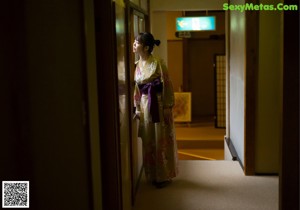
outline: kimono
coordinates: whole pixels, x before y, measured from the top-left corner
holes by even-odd
[[[135,82],[134,95],[134,104],[136,111],[140,116],[138,135],[142,138],[143,152],[143,163],[146,179],[150,182],[160,182],[172,179],[178,174],[178,162],[176,138],[173,117],[172,108],[174,105],[174,94],[172,84],[168,76],[167,68],[162,60],[151,55],[150,56],[143,67],[141,61],[137,61],[134,78]]]

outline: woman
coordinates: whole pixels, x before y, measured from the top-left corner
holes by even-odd
[[[166,66],[162,60],[153,56],[152,52],[155,45],[159,46],[160,42],[159,40],[155,40],[152,34],[147,32],[145,33],[140,33],[136,38],[133,44],[133,52],[139,56],[139,60],[136,62],[136,66],[134,78],[135,82],[134,96],[135,116],[140,119],[139,128],[139,135],[142,139],[143,143],[143,161],[146,178],[149,181],[158,188],[164,187],[170,183],[172,178],[176,176],[178,172],[177,163],[177,149],[174,125],[173,120],[172,108],[174,104],[174,95],[171,81],[169,79]]]

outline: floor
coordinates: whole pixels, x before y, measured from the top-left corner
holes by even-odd
[[[181,160],[179,163],[179,176],[175,178],[170,185],[162,189],[157,189],[142,178],[136,198],[133,210],[220,210],[278,210],[278,176],[245,176],[238,162],[236,161],[217,161],[195,160]]]
[[[187,123],[175,123],[176,132],[176,136],[178,148],[178,155],[180,160],[224,160],[224,137],[226,132],[225,128],[215,128],[213,121],[197,121],[199,122]]]
[[[162,189],[158,189],[146,182],[144,176],[142,176],[137,193],[133,210],[232,210],[278,210],[278,176],[245,176],[241,167],[237,161],[224,161],[224,142],[225,128],[215,128],[213,121],[200,121],[202,122],[184,123],[176,123],[176,132],[178,148],[179,162],[179,174],[170,185]]]

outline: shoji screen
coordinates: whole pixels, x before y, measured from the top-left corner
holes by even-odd
[[[215,73],[216,79],[216,112],[215,127],[219,127],[222,128],[226,127],[226,56],[224,55],[216,55],[215,60],[215,69],[216,75]]]

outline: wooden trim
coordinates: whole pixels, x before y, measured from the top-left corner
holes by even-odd
[[[128,79],[128,95],[132,100],[133,96],[133,90],[134,84],[133,79],[134,59],[134,57],[132,51],[132,45],[133,33],[132,35],[133,27],[133,10],[129,5],[126,9],[126,32],[127,36],[126,37],[127,48],[126,57],[127,55],[126,61],[127,59],[126,65],[127,71],[126,76]],[[133,145],[131,140],[130,143],[130,151],[131,171],[131,191],[132,197],[131,195],[132,200],[131,201],[132,205],[134,205],[137,192],[137,187],[135,186],[134,177],[134,164]],[[129,110],[130,108],[129,115],[130,119],[133,119],[133,101],[129,99]],[[130,139],[133,139],[133,131],[132,120],[130,120],[130,126],[129,124],[130,130]]]
[[[132,65],[132,45],[127,43],[131,43],[131,39],[132,33],[131,35],[132,25],[132,15],[131,10],[129,6],[126,6],[125,10],[125,14],[126,40],[127,49],[126,56],[126,61],[127,59],[126,66],[126,75],[128,82],[128,96],[131,98],[129,99],[133,98],[132,84],[132,75],[131,71]],[[130,141],[130,146],[131,176],[131,195],[132,201],[131,199],[131,204],[134,205],[135,200],[136,192],[133,172],[134,174],[134,169],[133,162],[134,162],[132,141]],[[133,120],[133,110],[132,112],[133,105],[132,100],[129,100],[129,118]],[[134,138],[133,137],[133,130],[132,123],[130,123],[129,127],[130,139]]]
[[[95,27],[96,49],[97,70],[99,111],[99,124],[100,136],[101,154],[102,188],[103,193],[102,198],[103,203],[102,205],[103,209],[107,209],[122,210],[122,187],[121,176],[120,155],[119,134],[118,95],[118,82],[116,58],[116,45],[114,4],[110,1],[106,0],[94,0],[95,18]]]
[[[84,119],[86,128],[86,138],[90,141],[86,143],[89,150],[90,161],[88,165],[89,167],[89,180],[91,188],[90,204],[93,209],[102,210],[102,195],[101,168],[100,147],[99,128],[98,102],[97,97],[98,97],[97,84],[96,69],[95,52],[95,40],[94,33],[95,35],[94,26],[94,13],[93,0],[83,0],[82,3],[83,12],[82,21],[82,28],[81,32],[84,39],[83,48],[85,49],[83,53],[84,57],[85,65],[83,77],[84,89],[84,102],[83,109],[86,119]]]
[[[280,144],[281,152],[281,157],[279,183],[279,210],[298,210],[300,206],[299,201],[299,183],[299,139],[299,15],[299,11],[285,11],[283,15],[284,17],[283,23],[284,27],[283,32],[284,41],[283,56],[283,73],[282,80],[283,90],[282,119],[282,136]],[[299,1],[287,0],[285,4],[299,4]]]
[[[190,71],[189,73],[188,58],[189,53],[188,48],[188,39],[184,38],[182,39],[183,49],[183,85],[182,83],[183,87],[183,91],[187,92],[190,91],[189,81],[189,77]]]
[[[134,9],[135,10],[143,14],[148,15],[149,15],[149,12],[143,9],[139,6],[138,6],[135,4],[129,1],[127,1],[127,6]]]
[[[126,31],[127,53],[126,52],[127,60],[126,66],[127,70],[128,86],[129,84],[128,90],[128,94],[130,98],[133,98],[134,79],[135,61],[135,57],[132,51],[132,44],[134,40],[134,36],[133,31],[134,23],[133,16],[134,14],[140,17],[144,18],[145,24],[145,31],[149,31],[150,28],[149,17],[145,12],[129,1],[126,1]],[[133,145],[131,140],[130,144],[131,156],[130,154],[131,164],[131,185],[132,201],[131,199],[132,205],[134,205],[137,192],[137,188],[138,186],[134,180],[134,167],[133,162],[134,164]],[[129,100],[129,105],[130,113],[129,111],[130,119],[133,119],[133,104],[132,100]],[[130,126],[130,137],[132,140],[133,136],[133,130],[132,123],[131,121],[129,128]],[[140,178],[139,176],[138,181],[138,183]]]
[[[231,154],[233,162],[234,161],[236,161],[237,160],[242,168],[244,169],[244,167],[241,160],[238,155],[234,146],[232,143],[230,138],[226,137],[225,136],[225,141]]]
[[[244,111],[245,115],[244,120],[244,142],[245,140],[244,149],[244,155],[245,159],[244,164],[244,171],[245,175],[255,175],[255,124],[256,102],[257,96],[256,92],[257,88],[257,81],[259,50],[259,12],[255,11],[246,11],[246,24],[245,22],[246,30],[246,64],[244,76],[245,85],[244,94],[245,98],[244,105]]]
[[[226,137],[230,138],[230,11],[226,11],[225,14],[225,42],[226,48],[225,46],[226,52],[225,51],[226,58]]]

